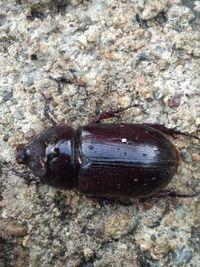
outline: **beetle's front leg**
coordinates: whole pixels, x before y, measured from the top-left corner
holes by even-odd
[[[49,98],[42,93],[43,98],[45,103],[44,110],[44,115],[45,119],[46,119],[54,126],[59,125],[57,124],[61,124],[56,118],[54,114],[53,115],[53,111],[50,108],[50,101],[53,99]]]
[[[200,138],[194,135],[188,133],[182,132],[174,128],[168,128],[163,125],[159,124],[144,123],[146,124],[144,125],[150,126],[150,127],[155,129],[167,135],[169,135],[173,137],[174,138],[178,135],[180,135],[194,138],[198,140],[200,140]]]
[[[33,176],[29,171],[24,172],[20,172],[14,168],[12,168],[12,172],[16,175],[20,177],[24,178],[26,184],[29,185],[32,183],[30,182],[35,182],[36,184],[37,185],[44,182],[43,181],[41,178]]]
[[[128,109],[133,107],[137,107],[142,108],[139,104],[132,104],[134,105],[130,105],[124,108],[120,108],[112,110],[106,111],[100,113],[96,116],[92,118],[89,122],[89,124],[92,123],[99,123],[103,120],[115,117],[116,117],[120,116],[118,114]]]

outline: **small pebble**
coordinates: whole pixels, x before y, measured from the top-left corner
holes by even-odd
[[[32,73],[28,74],[23,76],[25,77],[22,78],[22,83],[23,81],[24,86],[29,87],[33,85],[34,83],[34,81]]]
[[[14,118],[17,120],[22,120],[23,118],[23,116],[21,112],[17,111],[14,113]]]
[[[200,161],[200,154],[194,154],[196,153],[192,154],[192,159],[196,161]]]
[[[184,266],[186,266],[187,263],[189,263],[193,255],[193,251],[189,249],[181,249],[181,250],[177,252],[177,257],[175,262],[175,266],[179,267]]]
[[[160,222],[158,221],[153,222],[151,225],[147,226],[150,228],[154,228],[160,226]]]
[[[148,61],[149,59],[148,53],[147,55],[145,52],[143,52],[139,54],[138,59],[140,61]]]
[[[26,228],[25,230],[24,226],[17,224],[9,224],[6,228],[6,229],[10,235],[11,235],[15,237],[22,237],[26,235],[27,233]]]
[[[5,134],[2,138],[3,141],[6,142],[7,142],[9,138],[9,134]]]
[[[2,95],[3,101],[7,101],[13,97],[13,92],[11,91],[5,91],[7,90],[3,91],[3,97]]]
[[[181,103],[183,96],[183,94],[181,93],[175,93],[174,96],[170,97],[168,100],[168,106],[172,108],[179,107]]]
[[[93,257],[93,252],[90,248],[86,248],[83,250],[84,256],[84,258],[87,260]]]
[[[30,58],[31,56],[31,60],[37,60],[38,59],[36,54],[31,54]]]
[[[186,150],[188,149],[182,149],[180,152],[181,155],[183,160],[187,162],[192,162],[192,158],[188,151]]]

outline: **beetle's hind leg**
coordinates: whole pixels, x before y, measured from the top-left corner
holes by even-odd
[[[165,190],[162,191],[152,196],[152,198],[169,198],[167,197],[172,198],[192,198],[198,196],[200,193],[186,194],[182,194],[175,191]]]
[[[174,128],[168,128],[163,125],[159,124],[155,124],[145,123],[145,125],[150,126],[150,127],[155,129],[165,134],[174,137],[172,138],[176,138],[177,135],[181,135],[183,136],[195,138],[195,139],[200,140],[200,138],[196,136],[189,133],[182,132]]]
[[[127,110],[128,109],[134,107],[139,107],[140,109],[142,108],[141,105],[137,104],[134,104],[130,105],[124,108],[121,107],[121,108],[111,110],[102,112],[97,115],[90,120],[89,123],[99,123],[103,120],[115,117],[119,117],[119,113],[120,113]]]

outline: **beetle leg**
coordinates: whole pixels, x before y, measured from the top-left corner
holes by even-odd
[[[73,79],[75,78],[69,79],[64,78],[66,77],[54,78],[50,76],[49,78],[57,83],[58,93],[61,94],[63,90],[64,85],[67,84],[71,84],[73,83]]]
[[[142,108],[139,104],[132,104],[134,105],[130,105],[124,108],[121,108],[123,107],[113,110],[111,110],[103,112],[100,113],[89,121],[89,123],[99,123],[103,120],[115,117],[119,117],[119,113],[120,113],[128,109],[133,107],[137,107]]]
[[[189,133],[182,132],[174,128],[168,128],[163,125],[157,124],[145,123],[145,125],[150,126],[150,127],[155,129],[167,135],[169,135],[173,137],[174,138],[176,138],[177,135],[180,135],[194,138],[198,140],[200,140],[200,138],[196,136]]]
[[[26,181],[25,179],[26,183],[28,186],[33,182],[37,185],[41,184],[42,182],[43,184],[43,180],[39,178],[32,175],[30,176],[27,178],[26,177]]]
[[[56,118],[49,106],[50,104],[50,100],[52,99],[47,97],[42,93],[43,98],[45,103],[44,110],[44,115],[47,120],[54,126],[58,125],[56,124],[61,124]]]
[[[173,198],[190,198],[198,196],[200,193],[188,194],[182,194],[175,191],[165,190],[164,190],[160,192],[155,195],[152,196],[152,198],[168,198],[166,197]]]
[[[30,186],[31,182],[35,182],[36,184],[37,185],[41,183],[43,183],[42,179],[39,178],[34,176],[29,172],[28,171],[24,172],[20,172],[14,168],[12,168],[11,171],[16,175],[20,177],[24,178],[25,181],[28,186],[29,184]]]

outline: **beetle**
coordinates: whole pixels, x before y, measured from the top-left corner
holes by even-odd
[[[200,139],[187,133],[182,133],[175,129],[170,129],[158,124],[151,124],[143,123],[139,124],[123,123],[117,124],[111,123],[99,123],[104,119],[116,116],[116,114],[125,110],[129,107],[112,111],[104,112],[100,114],[90,123],[75,130],[67,125],[57,125],[55,124],[39,136],[31,143],[23,147],[19,146],[17,153],[17,162],[23,164],[27,165],[34,175],[47,184],[56,187],[70,189],[75,188],[86,195],[103,198],[120,198],[133,197],[142,198],[157,195],[166,187],[177,171],[180,161],[180,156],[178,150],[166,136],[166,134],[174,137],[179,134]],[[176,196],[185,197],[197,195],[186,195],[168,191],[167,196]],[[161,193],[160,196],[166,195]]]

